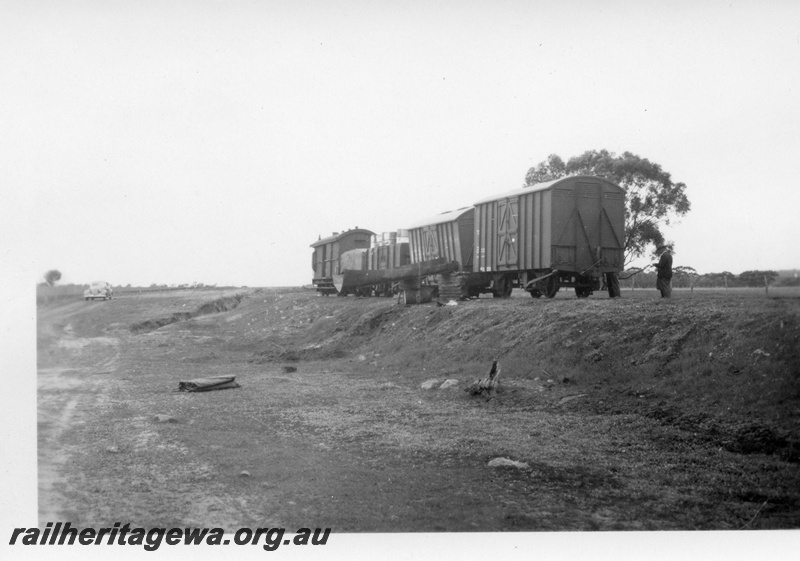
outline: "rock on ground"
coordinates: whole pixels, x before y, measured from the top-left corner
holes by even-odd
[[[441,382],[437,379],[429,379],[422,383],[420,387],[424,390],[428,390],[432,389],[440,383]]]

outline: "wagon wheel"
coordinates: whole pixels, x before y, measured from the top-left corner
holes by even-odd
[[[560,284],[557,272],[551,276],[540,283],[542,292],[545,297],[549,298],[553,298],[556,294],[560,288]]]
[[[501,298],[504,291],[505,281],[503,277],[499,277],[501,278],[494,280],[494,287],[492,290],[492,294],[493,298]]]
[[[505,283],[505,290],[502,297],[506,298],[510,297],[512,295],[513,287],[513,283],[511,279],[507,277],[506,276]]]
[[[510,297],[513,290],[513,285],[510,279],[504,276],[499,278],[495,281],[496,287],[492,292],[494,298],[506,298]]]
[[[530,293],[531,297],[536,298],[540,298],[542,295],[541,291],[535,288],[534,288],[530,290]]]
[[[577,297],[580,298],[586,298],[590,296],[592,292],[590,288],[586,287],[575,287],[575,292]]]

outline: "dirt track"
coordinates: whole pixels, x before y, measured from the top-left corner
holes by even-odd
[[[689,302],[685,293],[667,305],[649,298],[533,301],[529,298],[467,302],[456,307],[396,307],[391,300],[319,298],[305,290],[247,290],[243,297],[219,291],[124,296],[111,301],[56,304],[39,309],[39,522],[58,520],[93,526],[122,520],[138,526],[238,526],[331,527],[338,531],[419,531],[800,528],[800,475],[795,451],[800,413],[797,388],[797,300],[731,302],[711,296]],[[503,359],[502,392],[490,401],[468,397],[460,388],[484,373],[494,355]],[[234,373],[243,388],[199,394],[175,392],[180,379]],[[428,378],[459,378],[456,389],[424,391],[419,384]],[[528,463],[527,469],[489,468],[487,462],[498,455]],[[742,321],[760,335],[744,340]],[[175,423],[157,423],[157,414],[174,416]],[[711,344],[713,361],[699,359]]]

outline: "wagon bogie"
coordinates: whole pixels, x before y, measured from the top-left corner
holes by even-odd
[[[568,285],[573,287],[576,295],[579,298],[584,298],[589,297],[592,293],[600,288],[600,278],[582,275],[578,275],[576,276],[571,276],[571,281]]]
[[[516,279],[516,275],[494,275],[492,280],[491,291],[494,298],[507,298],[511,296]]]
[[[542,287],[543,295],[548,298],[552,298],[556,295],[560,288],[560,276],[556,274],[550,277],[542,282]]]
[[[549,298],[553,298],[561,288],[574,288],[575,293],[578,298],[584,298],[589,296],[595,291],[600,290],[600,277],[589,274],[585,275],[577,274],[567,271],[551,271],[543,270],[526,272],[525,276],[533,279],[526,284],[524,289],[531,293],[532,297],[537,298],[544,296]]]

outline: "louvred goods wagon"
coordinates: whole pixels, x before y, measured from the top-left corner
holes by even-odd
[[[409,235],[411,258],[412,264],[444,257],[449,261],[456,261],[460,263],[462,268],[470,266],[472,254],[472,236],[474,217],[474,207],[466,207],[453,211],[445,212],[430,218],[415,223],[409,230]]]
[[[342,273],[340,258],[343,254],[355,249],[368,249],[370,245],[370,240],[374,233],[373,231],[357,228],[335,234],[320,240],[310,245],[314,250],[312,254],[313,284],[319,293],[326,295],[332,294],[337,292],[333,282],[333,277]]]
[[[522,287],[534,297],[553,297],[561,287],[574,287],[577,297],[586,297],[599,288],[603,273],[620,273],[624,265],[625,190],[604,178],[592,176],[572,176],[508,192],[481,200],[475,206],[473,271],[490,283],[496,293],[510,294],[512,287]]]
[[[421,263],[443,258],[447,262],[454,262],[458,264],[458,269],[452,273],[439,274],[435,278],[425,279],[431,284],[437,286],[439,296],[444,299],[454,299],[477,295],[483,291],[485,283],[482,277],[469,274],[472,270],[474,247],[474,221],[475,211],[474,207],[465,207],[460,209],[443,213],[415,223],[409,230],[409,238],[412,263]]]

